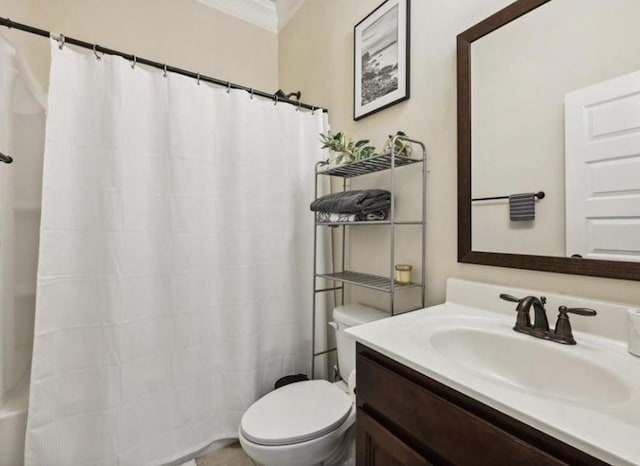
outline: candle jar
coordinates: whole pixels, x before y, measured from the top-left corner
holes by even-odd
[[[397,264],[395,267],[395,282],[402,284],[407,284],[411,283],[411,274],[412,266],[404,264]]]

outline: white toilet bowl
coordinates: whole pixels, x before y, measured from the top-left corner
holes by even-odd
[[[355,398],[344,382],[333,383],[323,380],[312,380],[287,385],[266,395],[251,406],[242,417],[239,433],[239,440],[244,451],[256,462],[265,466],[311,466],[315,465],[332,466],[344,464],[353,441],[356,415]],[[355,373],[355,342],[345,334],[344,329],[386,317],[386,313],[361,305],[347,305],[334,309],[334,315],[337,340],[339,369],[345,379]]]
[[[245,452],[259,464],[267,466],[310,466],[318,464],[337,464],[347,451],[352,437],[347,432],[354,427],[355,420],[355,404],[353,398],[335,385],[323,380],[314,380],[287,385],[267,395],[250,407],[243,417],[239,431],[239,440]]]

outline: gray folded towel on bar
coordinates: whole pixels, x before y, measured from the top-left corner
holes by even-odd
[[[311,211],[322,212],[356,214],[360,215],[389,209],[391,206],[391,194],[389,191],[377,189],[370,189],[368,190],[357,190],[335,193],[324,196],[313,201],[310,206]]]
[[[536,197],[535,193],[521,193],[519,194],[513,194],[509,196],[509,203],[510,221],[530,221],[535,219],[535,201]]]

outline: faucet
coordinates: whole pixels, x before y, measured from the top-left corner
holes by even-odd
[[[517,316],[516,323],[513,330],[521,333],[530,334],[535,336],[542,337],[549,332],[549,326],[545,306],[547,299],[543,296],[539,298],[534,296],[529,296],[520,299],[507,294],[501,294],[500,298],[507,301],[519,303],[516,308]],[[530,310],[533,305],[534,312],[534,322],[531,326],[530,314]]]
[[[586,316],[594,316],[598,314],[594,309],[581,308],[568,308],[565,306],[559,306],[559,312],[554,331],[550,330],[546,313],[545,305],[547,301],[546,297],[528,296],[524,298],[517,298],[511,295],[505,294],[500,294],[500,298],[507,301],[518,303],[516,309],[517,315],[514,330],[534,337],[574,346],[576,342],[572,334],[572,330],[568,315],[569,313]],[[532,305],[534,310],[534,321],[531,325],[530,312]]]

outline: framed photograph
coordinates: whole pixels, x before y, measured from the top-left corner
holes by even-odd
[[[358,120],[410,98],[410,72],[409,68],[410,56],[410,0],[387,0],[354,27],[354,120]]]

